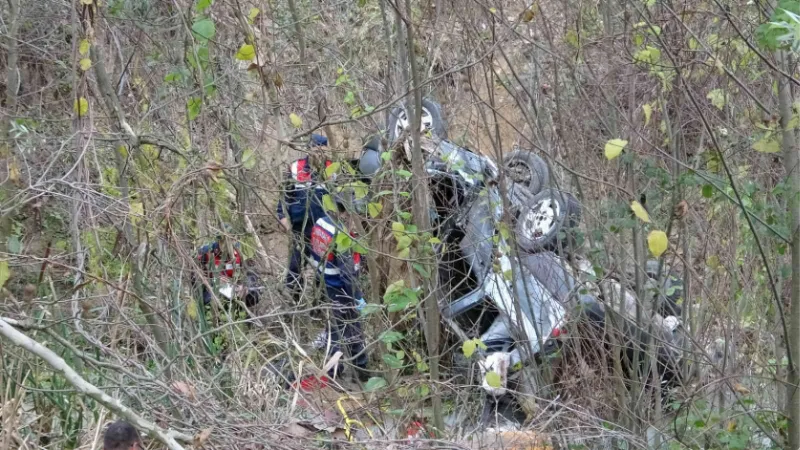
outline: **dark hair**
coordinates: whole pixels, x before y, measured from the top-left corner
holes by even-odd
[[[138,431],[129,423],[123,420],[119,420],[119,421],[112,423],[107,429],[104,435],[104,450],[127,450],[134,444],[140,442],[140,437]]]

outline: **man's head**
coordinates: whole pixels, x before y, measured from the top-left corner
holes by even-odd
[[[325,152],[327,151],[328,139],[324,136],[317,134],[312,134],[308,144],[309,150],[308,155],[312,166],[317,166],[322,164],[326,158]]]
[[[140,449],[141,440],[137,430],[129,423],[123,420],[120,420],[111,424],[107,429],[104,435],[104,443],[103,450],[136,450]]]

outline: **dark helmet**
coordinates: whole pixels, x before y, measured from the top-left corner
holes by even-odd
[[[328,144],[328,140],[325,136],[317,134],[312,134],[310,138],[308,146],[311,147],[323,146],[327,146]]]
[[[364,144],[364,149],[359,161],[359,170],[365,175],[370,176],[375,174],[380,169],[382,161],[380,157],[381,149],[381,141],[378,136],[374,136]]]

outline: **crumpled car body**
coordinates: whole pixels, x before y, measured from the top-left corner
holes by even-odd
[[[602,330],[608,313],[612,312],[623,333],[631,343],[646,340],[655,343],[660,367],[676,367],[680,364],[683,330],[676,316],[663,317],[657,312],[647,312],[645,323],[636,325],[637,298],[617,280],[607,279],[600,286],[584,280],[597,278],[588,261],[572,256],[578,267],[573,267],[564,259],[549,251],[533,253],[513,252],[508,237],[499,231],[504,201],[513,206],[533,196],[521,186],[511,184],[504,200],[497,182],[498,168],[492,160],[446,141],[424,140],[422,146],[427,158],[425,166],[428,173],[436,211],[433,215],[443,249],[440,276],[444,291],[451,294],[440,303],[442,316],[464,328],[470,337],[479,339],[485,345],[479,365],[484,376],[482,387],[489,394],[499,396],[506,393],[509,370],[553,352],[559,345],[558,340],[568,319],[581,316]],[[501,384],[488,383],[485,374],[491,371],[498,372]]]

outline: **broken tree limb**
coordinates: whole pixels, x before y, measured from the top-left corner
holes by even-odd
[[[192,443],[192,437],[183,433],[171,430],[164,430],[152,422],[145,419],[124,405],[118,400],[106,394],[83,378],[59,356],[51,350],[16,329],[9,323],[0,318],[0,334],[15,345],[40,358],[54,370],[62,374],[70,384],[80,393],[90,397],[139,429],[145,431],[152,437],[158,440],[171,450],[185,450],[179,441],[188,444]]]

